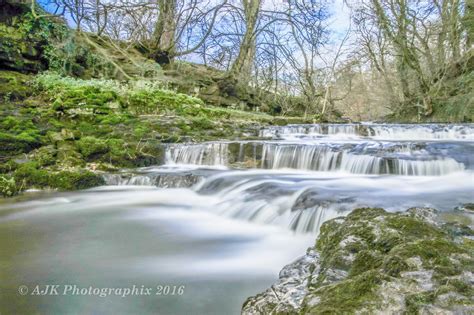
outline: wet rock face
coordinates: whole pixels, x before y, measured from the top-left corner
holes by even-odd
[[[303,300],[308,292],[308,280],[311,274],[319,271],[319,254],[315,251],[310,249],[305,256],[286,266],[281,270],[278,282],[264,292],[248,299],[244,304],[242,314],[269,314],[278,313],[287,314],[296,313],[301,306]]]
[[[472,232],[469,227],[463,226],[470,233],[452,233],[452,227],[440,224],[436,215],[436,210],[427,208],[413,208],[401,213],[389,213],[381,209],[363,208],[355,210],[345,218],[336,218],[323,224],[316,246],[300,259],[284,268],[280,274],[280,280],[268,290],[246,301],[242,310],[242,314],[347,313],[378,313],[382,312],[395,313],[468,313],[474,311],[473,287],[474,273],[473,242],[469,236]]]

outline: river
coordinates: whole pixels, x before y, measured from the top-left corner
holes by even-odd
[[[297,125],[262,129],[257,141],[226,141],[195,144],[172,144],[167,147],[164,165],[105,175],[107,186],[76,192],[29,192],[19,197],[0,200],[0,314],[220,314],[238,314],[245,299],[267,288],[277,279],[279,270],[305,252],[314,242],[322,222],[345,214],[358,207],[382,207],[390,211],[399,211],[416,206],[429,206],[448,213],[458,206],[474,201],[474,125],[397,125],[365,123],[347,124]],[[98,293],[109,288],[122,288],[121,292],[109,290],[103,297]],[[135,294],[124,296],[127,288],[133,290]],[[57,285],[46,290],[45,285]]]

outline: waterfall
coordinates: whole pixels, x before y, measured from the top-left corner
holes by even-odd
[[[326,138],[347,139],[362,138],[380,140],[395,140],[399,141],[412,140],[461,140],[474,141],[474,125],[468,125],[417,124],[415,124],[318,124],[313,125],[293,125],[281,127],[268,127],[260,131],[260,137],[283,139],[308,138]]]
[[[266,224],[283,226],[299,233],[309,233],[318,234],[321,224],[332,218],[343,215],[349,211],[346,203],[333,203],[321,202],[316,198],[311,199],[317,192],[309,189],[305,186],[295,189],[295,183],[287,180],[275,180],[263,177],[249,175],[241,177],[238,173],[224,174],[220,174],[206,179],[202,184],[195,187],[196,192],[202,194],[211,190],[216,200],[215,205],[211,207],[214,213],[224,216],[260,224]],[[306,200],[303,207],[302,199]]]
[[[394,140],[470,140],[474,140],[474,127],[467,125],[388,125],[374,125],[368,127],[368,131],[371,138],[375,139]]]
[[[104,174],[102,176],[107,186],[108,185],[119,186],[130,185],[149,186],[154,185],[155,179],[156,178],[144,175],[118,174]]]
[[[346,135],[353,136],[360,135],[359,130],[359,126],[361,125],[349,124],[330,124],[332,125],[327,125],[327,134],[330,135]]]
[[[183,144],[177,144],[167,148],[166,157],[166,164],[182,164],[205,165],[228,165],[228,143],[220,142],[213,142],[211,143],[193,144],[189,145]]]
[[[278,169],[287,168],[330,172],[339,171],[343,171],[360,174],[388,174],[405,175],[428,176],[438,176],[464,170],[465,166],[451,158],[447,158],[443,157],[430,160],[411,160],[401,157],[396,158],[365,154],[360,152],[355,152],[354,148],[334,147],[315,145],[289,145],[267,144],[263,148],[262,168]],[[403,145],[400,149],[404,150]]]
[[[441,153],[431,153],[422,144],[414,143],[390,143],[372,142],[350,143],[322,143],[316,144],[273,142],[252,142],[222,143],[215,142],[200,144],[181,144],[168,147],[167,154],[167,164],[184,164],[228,166],[235,164],[241,167],[272,169],[282,169],[287,168],[303,170],[330,172],[340,171],[358,174],[389,174],[415,176],[439,176],[463,170],[467,167],[463,163]],[[261,157],[256,153],[257,147],[261,147]],[[235,150],[230,150],[230,145],[239,145]],[[249,163],[243,163],[250,160],[255,162]]]
[[[131,185],[140,186],[156,186],[162,188],[176,188],[191,187],[200,181],[204,176],[199,174],[185,173],[163,173],[135,174],[128,174],[103,174],[102,177],[104,178],[106,185],[117,186],[127,186]]]

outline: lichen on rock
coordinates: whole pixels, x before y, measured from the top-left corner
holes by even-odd
[[[375,208],[362,208],[355,210],[344,218],[337,218],[324,223],[315,246],[309,250],[306,255],[284,269],[280,275],[280,280],[270,289],[247,300],[243,307],[242,314],[308,314],[399,313],[468,313],[474,311],[473,288],[473,278],[474,267],[472,231],[469,227],[457,228],[454,234],[452,225],[440,223],[436,210],[427,208],[412,208],[405,212],[391,213]]]

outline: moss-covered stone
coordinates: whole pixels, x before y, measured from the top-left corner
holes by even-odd
[[[439,312],[468,312],[474,309],[471,281],[474,270],[474,249],[472,240],[465,237],[473,232],[467,226],[457,229],[457,233],[452,233],[452,227],[441,225],[435,217],[436,210],[424,208],[414,208],[402,213],[388,213],[382,209],[362,208],[355,210],[345,218],[336,218],[323,224],[315,248],[319,254],[305,262],[318,266],[305,275],[306,279],[291,279],[291,283],[300,282],[309,284],[288,296],[280,297],[275,314],[299,313],[304,314],[342,314],[386,312],[391,313],[415,313],[425,310],[435,310]],[[243,314],[255,314],[257,309],[267,309],[266,300],[271,305],[276,304],[270,293],[260,295],[245,303]],[[297,300],[293,297],[305,296]],[[284,286],[277,289],[285,291]],[[297,276],[304,273],[294,272]]]
[[[103,154],[109,151],[106,141],[90,136],[87,136],[82,138],[76,142],[76,144],[79,149],[79,150],[83,156],[87,159],[93,157],[94,155],[98,155]]]
[[[55,171],[43,169],[40,169],[38,164],[33,162],[25,163],[19,166],[13,174],[15,182],[26,188],[50,188],[62,190],[73,190],[84,189],[102,185],[105,183],[102,176],[88,171],[81,170],[59,171]]]
[[[27,134],[14,135],[0,132],[0,155],[5,156],[11,156],[22,153],[28,152],[41,145],[41,141]]]

